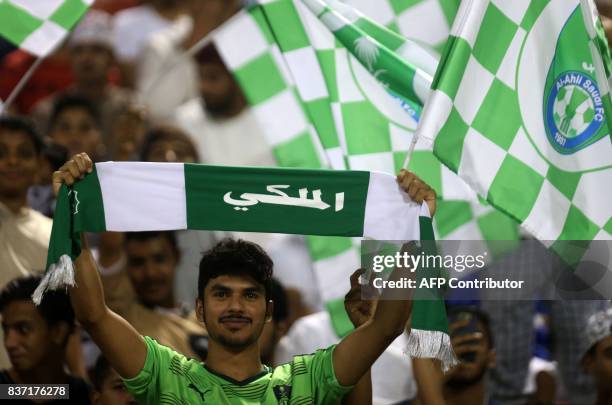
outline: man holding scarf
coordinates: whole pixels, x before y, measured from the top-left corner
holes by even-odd
[[[372,318],[343,339],[339,344],[309,355],[295,356],[292,362],[272,369],[261,363],[258,339],[264,324],[270,319],[274,303],[269,298],[269,282],[272,276],[272,261],[258,245],[240,240],[225,240],[206,253],[200,263],[196,309],[198,318],[205,323],[210,336],[208,357],[205,364],[190,360],[138,332],[123,319],[109,310],[104,301],[102,286],[93,258],[83,239],[83,250],[75,262],[75,287],[70,287],[70,294],[77,318],[99,346],[111,365],[124,380],[128,389],[140,403],[158,403],[163,400],[185,403],[203,402],[220,403],[286,403],[300,399],[313,403],[336,403],[355,385],[392,341],[403,332],[412,308],[412,300],[382,298]],[[54,173],[54,189],[57,193],[62,184],[72,185],[93,169],[93,163],[86,154],[79,154]],[[397,178],[400,187],[417,203],[426,201],[433,216],[435,209],[435,192],[412,173],[402,171]]]

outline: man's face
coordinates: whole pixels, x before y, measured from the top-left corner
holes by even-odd
[[[595,348],[594,355],[589,356],[585,359],[587,371],[592,375],[598,388],[608,392],[612,391],[612,386],[609,385],[612,380],[612,335],[611,335],[598,342]]]
[[[101,135],[94,119],[84,108],[72,107],[63,110],[59,115],[50,133],[51,138],[58,144],[67,148],[69,152],[69,156],[73,156],[79,153],[85,152],[90,156],[96,158],[101,141]]]
[[[0,196],[16,197],[25,195],[27,189],[35,183],[36,173],[39,161],[34,144],[26,134],[20,131],[12,131],[2,130],[0,133]]]
[[[458,357],[463,353],[471,352],[475,353],[474,361],[462,361],[454,368],[449,372],[447,384],[455,387],[468,386],[480,382],[488,370],[494,367],[495,363],[495,352],[491,347],[483,325],[477,321],[477,327],[480,337],[470,336],[459,337],[454,341],[461,342],[458,344],[453,343],[453,348]]]
[[[193,153],[193,148],[184,141],[177,139],[162,139],[152,144],[147,157],[146,160],[152,162],[171,162],[194,163],[196,162],[196,158]]]
[[[269,321],[272,308],[272,302],[266,302],[264,287],[249,277],[223,275],[210,280],[204,290],[204,301],[196,300],[196,309],[201,319],[205,322],[209,335],[210,340],[231,349],[241,350],[257,342],[267,321]]]
[[[172,300],[175,270],[178,260],[178,255],[167,238],[162,235],[143,240],[129,240],[126,245],[127,265],[127,272],[137,296],[142,303],[152,307],[173,305]]]
[[[77,82],[83,82],[87,83],[96,82],[106,83],[109,70],[111,68],[113,61],[112,51],[106,46],[102,44],[90,43],[86,43],[73,46],[70,53],[72,66]]]
[[[230,73],[220,63],[200,63],[198,67],[199,75],[199,89],[201,96],[204,100],[206,109],[212,114],[223,114],[231,107],[234,100],[237,95],[239,90]]]
[[[103,381],[99,392],[95,391],[93,394],[92,402],[96,405],[136,405],[137,403],[131,394],[127,390],[120,377],[114,369],[111,369],[108,376]]]
[[[61,348],[67,337],[68,331],[66,327],[62,332],[59,325],[51,326],[44,320],[32,302],[26,301],[13,301],[6,306],[2,312],[2,326],[4,334],[4,344],[12,364],[15,369],[22,372],[34,370],[48,359],[50,355]]]

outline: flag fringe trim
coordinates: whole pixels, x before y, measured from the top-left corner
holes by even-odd
[[[72,260],[69,255],[62,255],[57,263],[51,265],[38,286],[32,295],[32,299],[37,307],[41,303],[43,296],[47,290],[56,290],[70,286],[75,286],[75,281],[74,268]]]
[[[445,332],[416,329],[412,329],[408,337],[408,342],[404,353],[412,357],[419,358],[434,358],[441,361],[443,370],[445,372],[458,363],[456,356],[452,348],[449,335]]]

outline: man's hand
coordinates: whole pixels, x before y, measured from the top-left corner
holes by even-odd
[[[78,180],[83,178],[86,173],[91,173],[93,170],[93,163],[89,156],[85,153],[81,153],[76,155],[53,173],[52,182],[53,180],[53,190],[56,197],[63,182],[69,186],[72,185]]]
[[[402,169],[398,175],[397,178],[398,183],[403,190],[409,195],[412,200],[420,204],[424,201],[427,203],[431,216],[434,216],[436,208],[436,192],[428,185],[412,172]]]
[[[369,285],[362,286],[359,282],[359,277],[366,271],[363,269],[357,269],[350,277],[351,288],[345,296],[344,303],[345,309],[354,327],[357,328],[369,320],[375,312],[378,300],[377,293],[373,286]],[[365,292],[372,297],[376,296],[376,298],[371,300],[366,300],[362,299],[362,294]]]

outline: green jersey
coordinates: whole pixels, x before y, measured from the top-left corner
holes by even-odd
[[[335,345],[308,355],[295,356],[292,362],[273,368],[267,368],[259,374],[240,382],[210,370],[202,363],[184,356],[160,344],[148,337],[144,337],[147,347],[147,354],[144,366],[136,377],[124,380],[126,387],[141,404],[335,404],[352,388],[341,386],[337,381],[333,367],[332,355]]]

